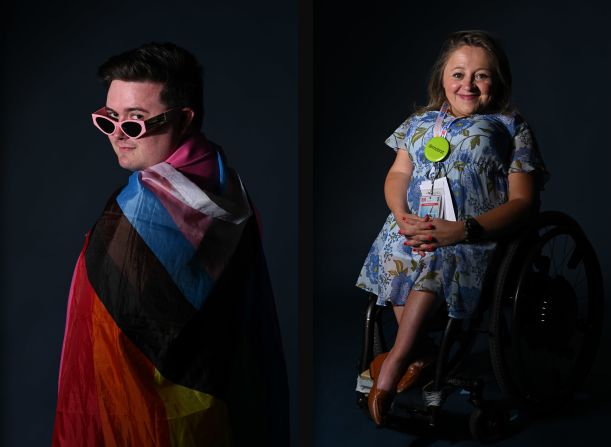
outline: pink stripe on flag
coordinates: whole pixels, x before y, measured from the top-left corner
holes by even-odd
[[[197,249],[202,240],[205,233],[212,222],[213,218],[207,215],[201,213],[176,198],[171,192],[175,190],[170,181],[153,171],[143,171],[141,174],[141,180],[144,186],[150,190],[156,195],[170,215],[177,226],[186,239]]]

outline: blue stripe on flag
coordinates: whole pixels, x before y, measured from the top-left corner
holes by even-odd
[[[196,309],[200,309],[212,287],[213,281],[194,258],[195,249],[184,236],[158,198],[140,182],[139,172],[135,172],[130,176],[128,184],[117,197],[117,201],[125,216],[170,275],[174,282],[185,297]]]

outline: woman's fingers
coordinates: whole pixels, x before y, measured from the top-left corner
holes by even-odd
[[[405,222],[411,221],[422,222],[430,220],[430,217],[424,216],[426,217],[420,217],[417,215],[413,214],[410,214],[406,215],[402,215],[401,220]]]
[[[422,224],[403,226],[399,229],[398,233],[407,237],[413,236],[419,234],[427,234],[435,229],[434,225],[429,223],[422,223]]]
[[[401,218],[396,220],[397,224],[399,227],[399,234],[409,238],[415,235],[420,234],[429,230],[435,229],[435,227],[430,216],[421,217],[411,214],[401,216]]]
[[[411,241],[418,242],[416,243],[431,242],[436,241],[435,237],[433,236],[431,232],[426,232],[428,233],[422,233],[409,235],[405,235],[406,241],[406,242]]]
[[[433,244],[437,242],[431,234],[427,236],[413,236],[408,238],[404,241],[403,245],[413,247],[422,247]]]
[[[436,243],[424,243],[419,241],[415,241],[411,240],[412,241],[405,241],[404,245],[408,246],[412,249],[414,253],[424,256],[426,253],[436,251],[434,250],[440,246]]]
[[[416,215],[411,214],[409,215],[405,215],[401,217],[401,221],[406,224],[412,225],[416,225],[420,223],[425,223],[431,221],[430,217],[420,217]]]

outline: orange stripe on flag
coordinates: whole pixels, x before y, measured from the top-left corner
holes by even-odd
[[[144,355],[120,330],[96,295],[93,305],[93,352],[99,410],[105,444],[105,447],[143,446],[170,447],[170,436],[165,407],[156,390],[153,379],[154,367]]]

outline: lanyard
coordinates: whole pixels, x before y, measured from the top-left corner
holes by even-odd
[[[454,120],[451,121],[442,127],[443,121],[447,115],[449,108],[449,104],[446,102],[444,102],[437,117],[434,127],[434,137],[440,137],[444,138],[447,133],[448,129],[450,125]]]
[[[444,102],[436,119],[433,132],[434,136],[427,143],[424,150],[426,158],[433,163],[429,173],[429,177],[431,181],[431,195],[433,192],[434,186],[434,182],[438,175],[438,163],[446,158],[449,153],[450,147],[448,140],[445,137],[451,124],[457,119],[455,118],[443,125],[443,121],[447,115],[449,108],[449,104]]]

